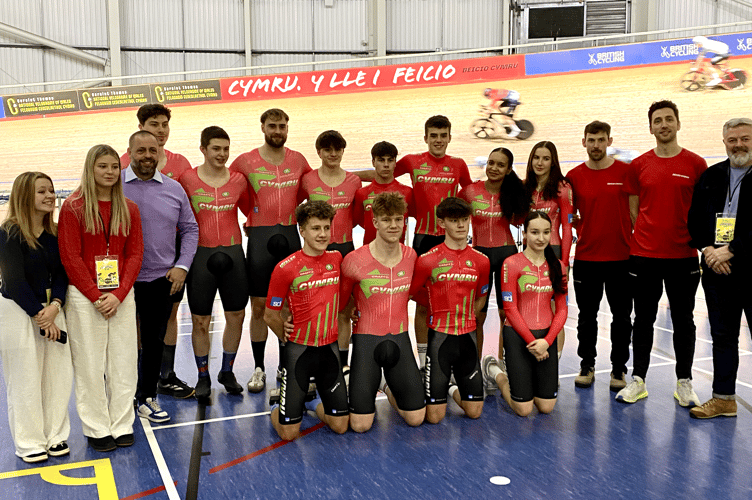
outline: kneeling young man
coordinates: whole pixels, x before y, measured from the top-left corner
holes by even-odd
[[[341,307],[345,307],[353,294],[359,317],[353,328],[353,351],[350,379],[350,425],[355,432],[365,432],[371,428],[375,414],[375,399],[378,388],[384,391],[392,405],[409,426],[417,426],[423,422],[425,415],[425,399],[419,370],[414,355],[408,332],[408,305],[410,285],[417,256],[413,249],[400,243],[404,228],[404,216],[408,205],[400,193],[386,191],[375,196],[372,207],[372,223],[376,231],[375,239],[346,256],[342,264]]]
[[[334,251],[326,251],[331,235],[331,224],[335,214],[334,207],[323,201],[313,201],[297,206],[295,214],[304,243],[303,248],[278,264],[272,272],[264,318],[267,324],[284,345],[283,351],[280,402],[272,407],[271,416],[272,423],[282,440],[292,440],[299,437],[304,408],[312,411],[334,431],[340,434],[346,432],[349,423],[347,392],[338,353],[337,340],[337,314],[339,302],[341,253]],[[286,300],[292,314],[292,332],[286,334],[281,309]],[[319,397],[306,404],[305,400],[311,376],[319,389]]]
[[[484,396],[483,382],[477,354],[476,315],[483,307],[488,289],[490,266],[488,258],[467,244],[472,208],[467,202],[455,197],[449,197],[441,202],[436,209],[437,224],[445,231],[445,241],[418,258],[409,293],[421,302],[420,291],[424,284],[427,288],[429,314],[427,323],[429,330],[426,361],[425,384],[427,406],[426,419],[431,423],[438,423],[445,417],[448,393],[470,418],[479,418],[482,412]],[[456,385],[450,383],[451,374],[456,379]]]

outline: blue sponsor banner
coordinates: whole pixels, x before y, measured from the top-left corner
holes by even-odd
[[[5,118],[5,115],[3,101],[3,97],[0,97],[0,119]]]
[[[525,69],[527,75],[537,75],[599,69],[662,63],[676,61],[688,61],[697,58],[698,50],[690,38],[683,39],[622,45],[607,47],[598,47],[557,52],[531,54],[525,55]],[[728,44],[731,55],[752,55],[752,32],[707,37],[710,39],[718,40]]]

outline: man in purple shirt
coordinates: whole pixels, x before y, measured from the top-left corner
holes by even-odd
[[[144,237],[144,250],[142,266],[134,287],[136,305],[140,326],[140,343],[141,347],[138,374],[137,401],[138,415],[158,423],[166,422],[171,418],[158,404],[156,395],[167,323],[172,307],[171,295],[182,288],[198,244],[198,227],[187,196],[181,185],[157,171],[158,145],[156,137],[148,131],[138,131],[130,137],[128,151],[132,162],[122,173],[124,195],[137,204],[142,215],[142,229]],[[181,237],[179,257],[176,262],[175,234],[176,226]]]

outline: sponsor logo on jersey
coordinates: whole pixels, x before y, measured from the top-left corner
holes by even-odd
[[[195,212],[199,212],[201,208],[200,208],[199,204],[205,204],[211,202],[215,200],[214,196],[206,192],[203,188],[199,188],[198,190],[194,191],[190,198],[192,206]]]
[[[312,191],[309,196],[311,201],[328,201],[332,198],[328,193],[324,192],[323,188],[319,187],[315,187]]]
[[[451,269],[453,265],[453,262],[448,260],[449,259],[443,258],[439,263],[437,267],[432,270],[431,277],[432,281],[435,282],[438,280],[438,275],[445,273]]]
[[[266,183],[271,180],[276,178],[276,174],[268,171],[265,167],[260,166],[257,171],[253,172],[249,172],[247,176],[248,180],[252,187],[254,191],[258,193],[260,191],[262,184],[267,185]]]
[[[344,196],[345,194],[345,192],[344,191],[340,191],[336,194],[339,196]]]
[[[198,204],[198,210],[206,210],[214,212],[222,212],[234,210],[236,206],[235,203],[222,205],[215,205],[207,203],[202,202]]]
[[[253,208],[253,212],[255,213],[259,213],[259,208],[258,206],[254,206]]]
[[[230,196],[230,192],[226,191],[222,193],[223,198],[224,197],[228,197]]]
[[[513,302],[513,297],[512,292],[507,291],[503,291],[505,292],[502,292],[502,298],[503,302]]]
[[[368,276],[360,281],[360,287],[366,299],[370,298],[375,293],[382,293],[381,289],[389,287],[382,286],[389,283],[390,279],[385,275],[382,274],[377,268],[365,274]]]
[[[283,299],[278,297],[272,297],[271,302],[271,306],[274,307],[281,307],[283,303]]]
[[[445,172],[450,172],[451,168],[447,166],[443,166],[442,169]]]
[[[292,171],[288,168],[285,168],[283,171],[284,174],[288,174]]]
[[[331,271],[333,268],[332,264],[326,264],[325,269],[329,271]]]
[[[465,263],[467,267],[472,267],[473,265],[472,261],[468,260],[467,259]]]
[[[295,254],[293,254],[280,262],[279,267],[281,268],[285,267],[285,266],[296,258]]]
[[[338,285],[339,281],[339,276],[321,279],[308,282],[307,280],[311,277],[309,276],[297,285],[297,290],[302,291],[309,290],[315,288],[324,287],[332,285]]]
[[[404,270],[400,270],[402,271],[398,271],[397,275],[398,277],[402,277],[406,274]]]
[[[690,179],[690,177],[686,175],[675,173],[673,173],[672,176],[688,179]]]
[[[481,289],[481,293],[484,294],[488,293],[489,287],[488,283],[487,285],[484,285]]]
[[[489,203],[485,201],[483,195],[478,195],[472,200],[471,205],[476,215],[478,215],[480,211],[483,211],[490,207]]]

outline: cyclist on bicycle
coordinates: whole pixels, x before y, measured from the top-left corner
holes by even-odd
[[[499,113],[507,118],[507,124],[511,130],[507,133],[511,137],[516,137],[521,131],[515,122],[513,117],[515,109],[520,103],[520,95],[516,90],[486,88],[483,93],[483,96],[491,100],[487,107],[489,115]]]
[[[711,64],[711,70],[713,79],[706,83],[706,87],[714,87],[722,82],[719,72],[719,64],[730,57],[729,47],[726,43],[716,40],[709,39],[703,36],[695,36],[692,40],[694,44],[698,45],[700,49],[699,60],[704,56],[709,57]],[[721,67],[720,72],[725,73],[724,69]],[[713,57],[708,56],[708,53],[713,54]]]

